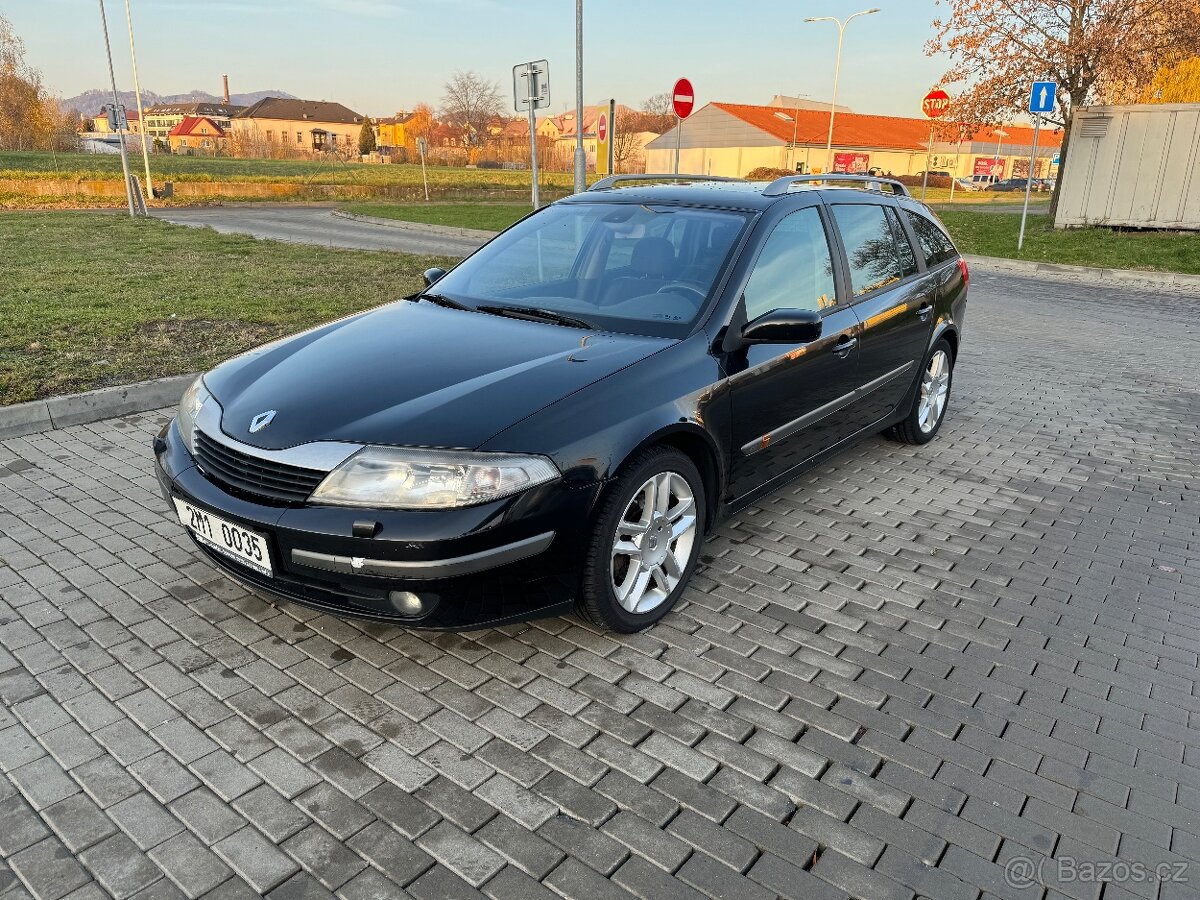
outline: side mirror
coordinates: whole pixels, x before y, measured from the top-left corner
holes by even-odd
[[[819,312],[808,310],[783,308],[768,312],[743,326],[740,337],[743,344],[798,343],[808,343],[818,339],[822,332],[822,321]]]
[[[437,281],[447,274],[447,271],[439,267],[433,267],[426,270],[423,274],[424,281],[426,287],[430,287]]]

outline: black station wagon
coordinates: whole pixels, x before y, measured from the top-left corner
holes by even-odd
[[[769,184],[691,176],[616,176],[527,216],[448,272],[429,270],[424,292],[256,349],[212,369],[187,389],[176,418],[155,438],[156,468],[162,491],[201,550],[227,574],[254,590],[340,614],[390,619],[414,627],[462,629],[577,609],[595,622],[618,631],[638,631],[668,613],[684,590],[713,524],[855,440],[884,431],[904,442],[923,445],[936,435],[945,416],[966,304],[968,269],[935,216],[896,182],[874,177],[793,176]]]

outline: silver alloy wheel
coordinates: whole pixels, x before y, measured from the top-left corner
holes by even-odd
[[[614,533],[610,566],[610,583],[620,605],[630,613],[640,614],[648,612],[663,603],[679,583],[690,560],[696,537],[697,523],[695,498],[686,479],[676,472],[662,472],[654,475],[639,488],[624,511]]]
[[[940,420],[946,405],[949,388],[951,367],[948,354],[939,348],[932,356],[921,382],[918,412],[918,425],[922,432],[927,434],[935,428]]]

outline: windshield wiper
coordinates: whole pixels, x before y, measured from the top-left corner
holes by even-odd
[[[592,330],[596,328],[595,324],[583,319],[567,315],[548,309],[532,307],[492,305],[480,305],[477,309],[483,312],[515,318],[536,321],[543,321],[564,326]]]
[[[474,310],[475,308],[462,303],[452,298],[442,294],[432,293],[423,293],[417,296],[417,300],[426,300],[441,306],[454,309],[467,310]]]

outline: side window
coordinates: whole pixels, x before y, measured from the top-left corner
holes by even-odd
[[[956,256],[956,250],[944,231],[934,222],[921,214],[905,209],[905,213],[917,237],[927,266],[931,267]]]
[[[882,206],[870,204],[836,204],[832,208],[840,230],[849,265],[853,295],[857,297],[896,281],[902,277],[896,242]]]
[[[746,316],[749,321],[775,309],[789,308],[819,311],[836,305],[836,291],[833,276],[832,257],[818,208],[810,207],[793,212],[780,221],[767,239],[745,289]]]
[[[886,212],[897,246],[903,276],[907,277],[915,274],[918,270],[916,258],[912,247],[899,219],[895,209],[887,208]]]

